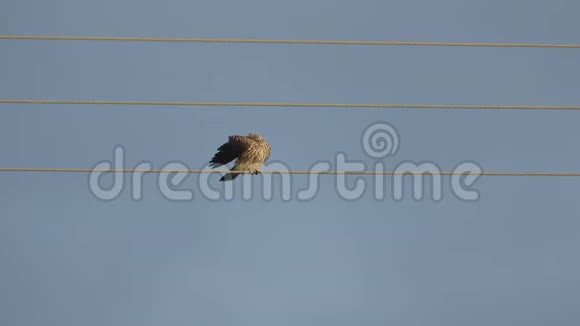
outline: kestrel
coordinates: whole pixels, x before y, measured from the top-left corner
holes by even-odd
[[[269,159],[271,152],[271,147],[263,137],[255,133],[250,133],[246,136],[234,135],[228,137],[228,141],[219,147],[216,153],[211,160],[209,166],[213,168],[226,164],[236,159],[235,166],[229,171],[246,171],[253,175],[260,174],[262,165]],[[220,181],[229,181],[235,179],[238,175],[243,173],[229,173],[221,177]]]

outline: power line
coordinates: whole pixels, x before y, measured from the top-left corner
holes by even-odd
[[[245,171],[202,170],[184,170],[154,169],[150,170],[144,169],[101,169],[79,168],[0,168],[0,172],[37,173],[89,173],[93,172],[140,173],[177,173],[200,174],[205,173],[209,174],[214,173],[230,173],[234,174],[241,173],[248,173]],[[339,171],[318,171],[296,170],[294,171],[262,171],[262,174],[280,174],[303,175],[313,174],[330,175],[338,175],[342,174],[351,175],[393,175],[416,174],[449,175],[462,175],[467,173],[465,172],[435,171]],[[580,172],[488,172],[482,171],[477,174],[487,176],[523,176],[566,177],[580,177]]]
[[[497,47],[528,48],[580,48],[580,44],[563,44],[519,43],[496,43],[474,42],[419,42],[409,41],[405,42],[401,41],[368,41],[346,40],[294,40],[272,39],[249,39],[227,38],[173,38],[151,37],[111,37],[89,36],[45,36],[23,35],[0,35],[0,39],[9,40],[48,40],[52,41],[56,40],[65,41],[113,41],[136,42],[170,42],[193,43],[250,43],[273,44],[291,44],[314,45],[353,45],[396,46],[429,46],[452,47]]]
[[[0,104],[43,104],[82,105],[124,105],[147,106],[212,106],[231,107],[235,106],[240,107],[292,107],[297,108],[301,107],[322,108],[356,108],[379,109],[395,109],[399,108],[406,109],[471,109],[494,110],[549,110],[572,111],[580,111],[580,106],[539,106],[519,105],[515,106],[497,105],[468,105],[446,104],[369,104],[353,103],[349,104],[343,103],[293,103],[271,102],[197,102],[153,101],[117,101],[95,100],[56,100],[4,99],[0,99]]]

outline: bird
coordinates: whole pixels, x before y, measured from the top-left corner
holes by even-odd
[[[208,165],[213,168],[224,165],[236,159],[235,166],[229,171],[246,171],[252,175],[256,175],[261,174],[261,166],[270,158],[271,152],[271,147],[265,138],[256,133],[252,132],[246,136],[236,135],[228,136],[228,141],[220,146]],[[239,175],[243,173],[228,173],[220,178],[219,182],[230,181],[234,179]]]

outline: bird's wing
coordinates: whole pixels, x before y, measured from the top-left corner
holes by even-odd
[[[246,150],[252,145],[252,140],[244,136],[235,135],[228,137],[228,142],[225,143],[218,148],[216,153],[210,162],[210,167],[216,167],[227,164],[232,161],[238,157]]]
[[[269,157],[270,159],[271,151],[271,146],[268,144],[266,144],[265,147],[265,155],[264,162],[268,161]]]

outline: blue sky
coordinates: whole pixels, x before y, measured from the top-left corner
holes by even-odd
[[[0,184],[0,323],[13,326],[52,325],[369,325],[577,325],[580,284],[578,198],[579,179],[538,177],[481,177],[475,185],[481,197],[477,202],[463,202],[450,193],[449,178],[444,178],[443,201],[414,201],[408,187],[404,201],[374,200],[370,190],[358,201],[346,201],[335,191],[333,176],[320,176],[320,190],[312,200],[282,202],[278,192],[271,202],[260,198],[211,201],[195,190],[193,201],[175,202],[162,197],[153,174],[144,177],[143,200],[132,201],[128,188],[113,202],[100,201],[90,193],[87,174],[1,174]],[[566,49],[306,46],[297,45],[11,41],[0,41],[0,99],[27,99],[469,104],[498,105],[579,105],[580,50]],[[111,158],[116,145],[124,147],[128,169],[145,160],[157,168],[176,160],[195,170],[203,167],[228,135],[255,131],[265,136],[273,146],[272,160],[301,171],[320,161],[333,161],[338,152],[371,166],[378,161],[366,155],[360,141],[365,127],[384,120],[396,128],[401,140],[398,153],[382,161],[388,169],[404,161],[437,163],[441,170],[450,170],[463,161],[475,161],[486,171],[578,171],[578,113],[553,111],[407,110],[157,107],[3,104],[0,113],[0,167],[86,168]],[[273,1],[122,1],[21,0],[0,2],[0,34],[19,35],[129,36],[482,42],[579,43],[578,1],[567,0],[545,1]],[[199,176],[188,176],[183,187],[195,189]],[[307,176],[294,176],[293,185],[306,186]],[[372,177],[362,177],[372,186]]]

